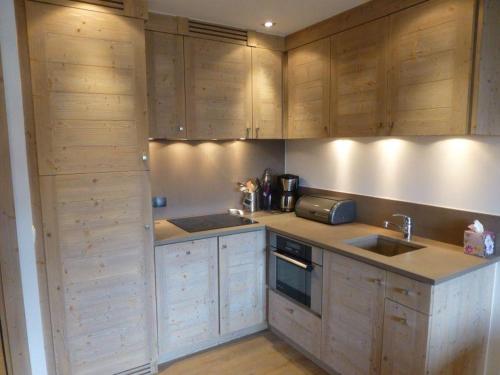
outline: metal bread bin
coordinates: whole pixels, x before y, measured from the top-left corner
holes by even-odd
[[[304,195],[298,199],[295,209],[296,216],[328,224],[340,224],[353,222],[356,217],[356,204],[354,200],[336,197]]]

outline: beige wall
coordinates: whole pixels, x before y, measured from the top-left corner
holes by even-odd
[[[265,168],[271,168],[274,174],[280,174],[284,172],[284,141],[218,141],[202,142],[184,141],[180,142],[170,141],[152,141],[150,147],[152,196],[165,195],[168,201],[166,208],[154,209],[155,218],[167,218],[199,215],[224,212],[229,208],[241,208],[241,200],[242,194],[238,191],[236,182],[252,177],[261,177]]]

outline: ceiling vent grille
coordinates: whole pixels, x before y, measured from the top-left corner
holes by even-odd
[[[188,20],[188,31],[190,35],[196,36],[196,35],[207,38],[211,38],[215,39],[220,38],[239,43],[246,44],[248,40],[248,35],[247,30],[230,27],[212,24],[199,21],[192,20]]]
[[[152,367],[149,363],[145,365],[133,368],[132,369],[121,372],[114,374],[115,375],[152,375],[154,372]]]
[[[76,3],[82,3],[101,6],[114,9],[120,10],[124,10],[124,0],[70,0]]]

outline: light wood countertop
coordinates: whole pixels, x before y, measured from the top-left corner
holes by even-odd
[[[415,236],[412,242],[425,246],[425,248],[392,257],[388,257],[349,245],[345,241],[361,237],[378,234],[400,239],[402,237],[400,233],[382,228],[359,223],[347,224],[332,226],[296,217],[294,213],[284,214],[273,214],[261,212],[246,216],[255,219],[259,223],[243,226],[219,229],[194,233],[189,233],[164,220],[155,221],[155,246],[215,236],[245,232],[264,228],[311,244],[321,248],[339,253],[402,275],[430,284],[437,284],[499,261],[499,256],[486,259],[464,254],[461,247]]]

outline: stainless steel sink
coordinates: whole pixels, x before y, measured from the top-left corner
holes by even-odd
[[[406,253],[420,249],[425,248],[425,246],[410,242],[380,235],[373,235],[345,241],[347,244],[382,255],[390,257]]]

